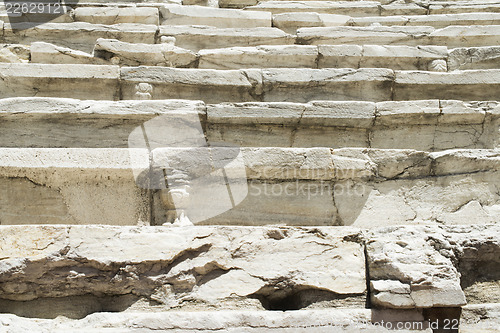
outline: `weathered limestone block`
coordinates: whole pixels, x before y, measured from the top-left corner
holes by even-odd
[[[93,64],[97,65],[110,64],[112,63],[100,58],[96,58],[91,54],[80,51],[43,42],[35,42],[31,44],[30,50],[31,58],[31,63],[54,64]]]
[[[500,90],[500,70],[496,69],[490,70],[474,70],[456,71],[448,73],[440,73],[417,71],[395,71],[396,76],[394,90],[394,100],[437,99],[454,99],[467,101],[478,100],[498,100],[498,93]]]
[[[119,66],[75,65],[67,64],[63,65],[45,64],[0,64],[0,77],[4,83],[0,88],[0,98],[13,97],[61,97],[86,99],[91,98],[98,100],[102,99],[113,100],[118,98],[119,76],[120,78]]]
[[[169,43],[153,44],[127,43],[114,39],[98,39],[94,49],[94,57],[111,61],[121,65],[134,66],[140,65],[153,66],[182,67],[193,67],[197,59],[197,55],[193,52],[189,50],[177,47]]]
[[[201,311],[213,309],[256,310],[272,309],[281,310],[344,307],[362,307],[366,297],[365,264],[363,245],[354,240],[361,235],[357,229],[297,228],[266,227],[261,228],[207,227],[169,228],[151,228],[88,226],[44,226],[30,228],[1,226],[0,231],[3,241],[0,247],[2,262],[0,274],[3,304],[15,305],[23,300],[24,313],[37,311],[36,303],[50,305],[54,298],[69,300],[87,297],[102,298],[104,294],[121,303],[122,311],[128,308],[150,312],[172,309]],[[89,313],[81,308],[74,314],[69,307],[58,312],[45,308],[45,317],[53,318],[59,314],[80,319]]]
[[[29,62],[30,56],[30,47],[23,45],[9,44],[0,45],[0,62],[9,63],[25,63]]]
[[[448,243],[445,233],[438,227],[425,226],[425,227],[400,228],[396,227],[376,230],[367,234],[367,258],[372,304],[378,307],[389,308],[407,308],[460,307],[466,304],[465,296],[460,286],[460,275],[453,263],[453,253],[449,244],[447,248],[443,245]],[[437,245],[443,246],[444,250],[440,251]]]
[[[153,332],[159,330],[180,333],[187,330],[205,333],[216,331],[230,331],[249,332],[257,330],[263,332],[305,333],[313,328],[315,332],[323,333],[340,332],[351,332],[360,330],[367,333],[410,333],[415,331],[389,329],[377,322],[372,324],[371,319],[379,317],[378,312],[385,313],[389,311],[373,311],[369,309],[331,309],[327,310],[279,311],[191,311],[169,311],[161,313],[140,312],[110,313],[95,313],[79,320],[58,320],[25,318],[7,314],[0,315],[0,322],[4,327],[6,333],[15,333],[21,331],[34,331],[42,333],[50,333],[55,331],[79,331],[96,332],[120,327],[116,330],[139,330],[143,332]],[[396,320],[401,318],[418,323],[423,323],[424,319],[422,315],[415,312],[410,313],[399,311],[387,317]],[[418,332],[429,333],[433,331],[429,327]]]
[[[122,23],[134,23],[158,25],[159,23],[159,13],[158,9],[151,7],[79,7],[74,10],[74,15],[75,21],[80,21],[95,24],[101,24],[110,25]]]
[[[269,102],[287,101],[288,102],[307,102],[313,100],[326,100],[345,101],[349,100],[376,101],[389,100],[391,97],[391,87],[393,79],[393,71],[388,69],[318,69],[263,69],[264,101]]]
[[[400,16],[382,16],[351,18],[348,23],[348,25],[357,26],[368,26],[377,23],[390,26],[392,25],[403,26],[431,26],[435,28],[445,28],[449,26],[464,25],[468,26],[473,25],[496,25],[500,24],[500,13],[489,13],[472,13],[452,14],[430,15]]]
[[[245,28],[268,27],[272,27],[272,20],[271,13],[264,12],[240,11],[242,10],[227,9],[211,8],[203,6],[190,6],[168,5],[164,5],[159,8],[162,15],[161,25],[202,25],[220,28]]]
[[[270,12],[273,14],[278,14],[292,12],[311,12],[331,14],[355,16],[374,16],[379,15],[379,2],[371,1],[264,1],[255,6],[246,7],[245,10],[256,10]]]
[[[500,69],[500,47],[496,46],[492,46],[490,47],[457,48],[450,51],[448,61],[449,70],[481,69]]]
[[[329,44],[354,44],[359,45],[365,44],[388,45],[392,44],[415,45],[427,44],[427,36],[432,33],[435,29],[431,27],[419,26],[420,27],[404,26],[376,26],[374,27],[328,27],[302,28],[297,31],[297,42],[300,44],[310,44],[314,45]],[[437,44],[440,45],[447,45],[445,44]]]
[[[176,100],[160,101],[101,101],[34,97],[36,98],[8,98],[0,100],[0,117],[2,124],[2,131],[0,131],[0,146],[5,147],[60,148],[128,148],[128,136],[135,128],[156,117],[169,114],[192,112],[199,114],[201,119],[205,119],[206,109],[204,103],[197,101]],[[57,132],[53,127],[57,123]]]
[[[156,25],[147,25],[127,23],[112,25],[101,25],[82,22],[75,22],[71,23],[46,23],[34,26],[29,23],[22,23],[11,25],[5,23],[4,38],[5,41],[11,43],[21,43],[28,44],[41,41],[71,48],[86,52],[91,53],[97,39],[100,38],[117,39],[124,42],[154,44],[157,27]],[[17,30],[15,29],[30,27],[24,30]]]
[[[294,45],[278,45],[274,46],[243,47],[237,47],[222,49],[217,49],[201,50],[199,53],[200,57],[199,68],[224,69],[257,68],[315,68],[318,56],[318,49],[316,46]]]
[[[430,42],[435,45],[445,45],[449,47],[462,47],[485,46],[496,45],[500,44],[500,25],[477,25],[473,26],[452,26],[437,30],[431,33],[429,37]]]
[[[273,16],[273,26],[279,28],[288,33],[295,34],[297,29],[305,27],[319,27],[340,26],[344,26],[350,21],[351,17],[344,15],[326,14],[310,12],[298,13],[292,13],[277,14]]]
[[[318,66],[321,68],[339,68],[343,67],[356,68],[388,68],[396,70],[405,69],[413,69],[428,70],[429,65],[436,60],[445,60],[448,56],[448,50],[446,47],[434,46],[414,46],[376,45],[365,45],[361,46],[355,45],[319,45],[319,50],[320,56]]]
[[[177,46],[189,49],[193,51],[198,51],[201,49],[207,49],[242,46],[275,45],[286,45],[295,43],[294,37],[276,28],[268,28],[264,27],[258,28],[217,28],[206,26],[160,26],[160,36],[175,37]]]
[[[257,83],[251,81],[245,71],[232,70],[224,71],[197,69],[179,69],[156,67],[130,67],[121,69],[121,77],[122,99],[135,99],[136,85],[140,83],[147,83],[152,85],[152,99],[187,99],[202,100],[208,103],[214,103],[222,101],[251,101],[255,99],[252,96],[254,92],[254,87]]]
[[[99,224],[126,225],[149,224],[149,205],[147,193],[136,186],[131,170],[135,168],[148,168],[148,163],[133,165],[128,150],[98,149],[5,149],[0,150],[0,221],[1,225],[24,224]],[[134,151],[138,154],[148,155],[147,149]]]

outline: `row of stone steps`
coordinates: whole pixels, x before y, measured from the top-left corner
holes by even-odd
[[[445,73],[418,71],[395,71],[388,69],[285,69],[210,70],[206,69],[184,69],[161,67],[129,67],[67,64],[63,65],[47,64],[19,64],[0,64],[0,76],[4,84],[0,88],[0,97],[59,97],[102,100],[137,99],[181,99],[202,100],[208,103],[233,102],[307,102],[315,100],[352,101],[391,101],[430,99],[459,99],[467,101],[486,100],[497,100],[500,87],[500,70],[470,70]]]
[[[349,147],[386,149],[412,149],[424,151],[437,151],[451,149],[493,149],[500,145],[500,105],[496,102],[425,101],[401,102],[342,102],[320,101],[305,104],[280,102],[270,103],[257,102],[232,104],[228,103],[206,105],[198,101],[125,101],[113,102],[44,98],[9,98],[0,101],[0,117],[2,124],[0,143],[1,147],[20,148],[24,147],[39,148],[127,148],[130,133],[137,127],[160,116],[170,121],[193,116],[192,122],[200,123],[200,130],[208,142],[233,144],[245,147],[327,147],[335,149]],[[175,130],[170,125],[168,131]],[[163,119],[160,124],[166,126]]]
[[[9,24],[4,24],[3,37],[0,42],[15,44],[28,44],[39,41],[52,43],[91,53],[98,38],[117,39],[123,42],[152,44],[160,43],[163,38],[175,37],[177,46],[194,51],[239,46],[278,45],[337,45],[346,44],[361,45],[365,44],[386,45],[408,45],[412,46],[423,45],[445,45],[450,48],[482,46],[494,46],[500,43],[500,26],[476,26],[472,27],[456,26],[451,26],[441,29],[422,26],[398,26],[352,27],[348,26],[336,27],[316,27],[299,29],[296,36],[288,34],[278,28],[218,28],[206,26],[166,26],[142,25],[127,23],[112,25],[97,25],[81,22],[74,23],[48,23],[24,30],[13,30]]]
[[[464,321],[471,323],[481,314],[494,325],[498,304],[476,304],[460,309],[465,303],[465,297],[495,300],[493,295],[462,286],[477,279],[476,271],[485,260],[497,266],[500,243],[492,235],[499,233],[498,226],[464,226],[460,227],[430,226],[375,228],[368,230],[353,228],[294,228],[278,227],[256,228],[226,227],[169,228],[83,226],[8,227],[2,226],[4,264],[0,269],[3,278],[1,307],[26,317],[54,318],[60,314],[77,320],[97,311],[117,312],[132,307],[128,312],[110,314],[95,314],[79,321],[58,318],[52,321],[20,319],[10,316],[1,316],[2,324],[10,328],[22,327],[42,332],[90,330],[152,331],[163,330],[178,332],[192,331],[285,332],[331,331],[390,332],[434,332],[446,325],[457,327],[462,313]],[[194,311],[201,305],[217,307],[220,312]],[[362,309],[363,302],[385,307],[381,309]],[[343,309],[334,309],[337,303],[344,303]],[[302,310],[284,312],[262,310]],[[310,302],[321,298],[320,305]],[[429,309],[420,312],[413,307]],[[488,328],[485,321],[481,328]]]
[[[246,10],[245,11],[197,6],[163,5],[158,8],[152,7],[80,7],[60,15],[54,14],[52,22],[59,23],[85,22],[95,24],[110,25],[124,23],[134,23],[150,25],[205,25],[220,28],[237,28],[276,27],[293,34],[299,28],[306,27],[351,25],[352,26],[368,26],[374,24],[404,26],[432,26],[436,28],[442,28],[453,25],[500,25],[500,13],[492,12],[481,13],[442,14],[424,15],[401,14],[386,16],[370,16],[362,17],[334,14],[312,12],[296,12],[277,14],[272,15],[271,12]],[[26,21],[35,23],[37,18],[40,22],[49,21],[50,17],[37,15],[30,17],[21,14],[17,16],[0,11],[0,19],[17,27],[16,23],[21,23]]]
[[[386,150],[349,148],[334,150],[326,148],[241,148],[215,147],[146,149],[168,144],[155,141],[159,134],[146,123],[145,135],[149,140],[142,142],[131,137],[131,149],[92,149],[6,148],[0,149],[0,190],[5,193],[1,197],[0,224],[60,224],[161,225],[175,222],[175,209],[182,209],[191,222],[216,225],[262,225],[277,224],[294,225],[355,226],[367,228],[391,225],[405,225],[437,223],[452,225],[467,223],[471,218],[477,219],[475,224],[492,224],[500,218],[500,154],[499,150],[457,150],[429,153],[412,150]],[[189,201],[180,206],[177,197],[170,198],[163,175],[163,169],[167,169],[168,187],[173,189],[179,180],[174,176],[181,174],[190,182]],[[180,129],[172,134],[180,133],[188,131]],[[231,188],[229,201],[227,187]]]
[[[98,0],[93,2],[67,1],[69,11],[47,24],[43,16],[2,17],[3,62],[0,68],[0,311],[33,319],[0,314],[0,332],[47,331],[298,332],[384,332],[379,322],[428,324],[440,320],[439,327],[426,326],[420,331],[452,333],[476,329],[497,330],[499,297],[500,143],[499,1],[320,1],[192,0],[163,2]],[[392,326],[392,333],[413,331]]]
[[[66,64],[96,64],[100,65],[111,64],[123,66],[164,66],[180,68],[218,69],[223,70],[257,68],[311,68],[315,69],[330,68],[386,68],[396,70],[415,70],[444,72],[448,71],[472,69],[500,69],[500,47],[470,47],[451,49],[439,46],[369,45],[265,45],[253,47],[236,47],[200,50],[196,53],[189,50],[177,47],[171,43],[153,44],[155,45],[122,42],[110,39],[98,39],[92,54],[87,53],[43,42],[36,42],[28,46],[17,44],[4,44],[1,50],[0,62],[17,63]]]

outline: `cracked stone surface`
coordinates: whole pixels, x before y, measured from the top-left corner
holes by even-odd
[[[26,313],[45,311],[37,308],[37,304],[54,304],[63,298],[79,297],[92,310],[92,297],[115,297],[117,302],[132,308],[156,310],[175,309],[252,309],[277,308],[284,306],[294,309],[344,306],[351,303],[353,307],[363,304],[366,294],[364,249],[361,243],[355,241],[360,234],[357,229],[283,228],[274,227],[266,228],[181,227],[177,228],[119,228],[92,226],[58,227],[51,226],[30,228],[1,226],[0,233],[3,240],[0,246],[1,307],[15,309],[18,301],[32,301],[33,307],[22,306],[18,311]],[[86,309],[70,308],[66,315],[80,317]]]

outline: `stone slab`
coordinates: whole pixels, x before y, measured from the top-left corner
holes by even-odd
[[[15,97],[55,97],[78,98],[86,99],[91,96],[95,99],[108,100],[114,100],[119,98],[118,94],[119,80],[120,75],[118,66],[80,65],[65,64],[67,65],[41,64],[10,64],[0,63],[0,77],[4,83],[0,88],[0,98]]]
[[[91,53],[98,38],[118,39],[124,42],[141,43],[154,44],[157,30],[157,25],[147,25],[126,23],[111,25],[105,25],[93,24],[85,22],[74,22],[72,23],[45,23],[32,27],[29,23],[13,25],[5,24],[4,33],[4,41],[10,43],[15,43],[28,44],[42,41],[86,52]],[[25,28],[25,30],[12,30],[14,29]]]
[[[270,13],[264,12],[242,11],[240,10],[213,8],[202,6],[190,6],[168,5],[163,5],[160,9],[162,16],[161,24],[166,25],[191,25],[210,26],[220,28],[245,28],[268,27],[272,27],[272,18]]]
[[[279,29],[263,27],[257,28],[218,28],[206,26],[160,26],[160,31],[159,36],[175,37],[177,46],[196,51],[203,49],[223,48],[227,47],[269,45],[286,45],[295,43],[295,38]]]
[[[443,73],[416,71],[396,71],[396,76],[394,90],[394,100],[401,100],[432,99],[454,99],[467,101],[476,100],[498,100],[500,89],[500,70],[494,69],[490,70],[474,70],[456,71],[447,73]]]
[[[88,296],[100,298],[105,294],[116,298],[115,308],[121,302],[122,310],[156,312],[160,315],[171,312],[165,310],[260,310],[286,308],[296,309],[335,308],[346,302],[346,298],[352,299],[351,309],[362,305],[366,296],[365,266],[363,245],[348,238],[359,235],[358,229],[286,228],[272,227],[252,228],[230,227],[146,227],[74,226],[35,226],[28,231],[18,226],[1,226],[0,231],[4,240],[1,246],[2,267],[0,274],[2,281],[2,299],[15,302],[24,301],[24,312],[38,311],[39,317],[54,318],[58,311],[54,308],[36,309],[37,302],[49,304],[53,297],[64,300],[70,305],[73,298]],[[95,311],[81,307],[75,310],[69,306],[59,310],[66,316],[79,319]],[[296,304],[281,305],[280,300],[294,296]]]
[[[158,9],[151,7],[79,7],[75,9],[73,14],[75,21],[88,22],[88,23],[110,25],[122,23],[132,23],[158,25],[159,23],[159,13]]]

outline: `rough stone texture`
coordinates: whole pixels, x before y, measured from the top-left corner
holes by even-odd
[[[50,304],[54,297],[101,297],[105,295],[116,298],[121,307],[154,311],[173,309],[195,310],[226,309],[252,310],[284,307],[291,309],[333,307],[350,300],[352,306],[361,305],[366,294],[365,261],[362,244],[346,239],[360,234],[358,230],[257,228],[223,228],[219,227],[191,228],[119,228],[92,226],[55,227],[32,227],[27,233],[23,227],[1,227],[2,242],[1,249],[2,304],[14,304],[19,301],[31,302],[35,306],[21,308],[25,314],[35,311],[42,315],[45,310],[36,308],[36,304]],[[69,317],[80,318],[88,314],[85,309],[62,308],[62,313]]]
[[[314,45],[329,44],[357,44],[369,44],[388,45],[392,44],[403,45],[419,45],[426,44],[426,37],[436,30],[434,28],[422,26],[414,27],[410,26],[382,27],[374,26],[376,27],[326,27],[302,28],[297,31],[298,44],[310,44]]]
[[[0,62],[9,63],[25,63],[29,62],[30,56],[30,52],[28,46],[18,45],[11,45],[7,44],[5,45],[0,45]],[[1,25],[1,20],[0,23]]]
[[[161,101],[117,101],[119,102],[52,98],[9,98],[0,100],[0,116],[2,124],[0,143],[1,147],[56,148],[128,148],[128,136],[134,129],[150,119],[161,115],[188,112],[199,113],[201,118],[205,117],[206,109],[204,103],[196,101],[175,100]],[[57,131],[54,130],[54,124],[58,125]]]

